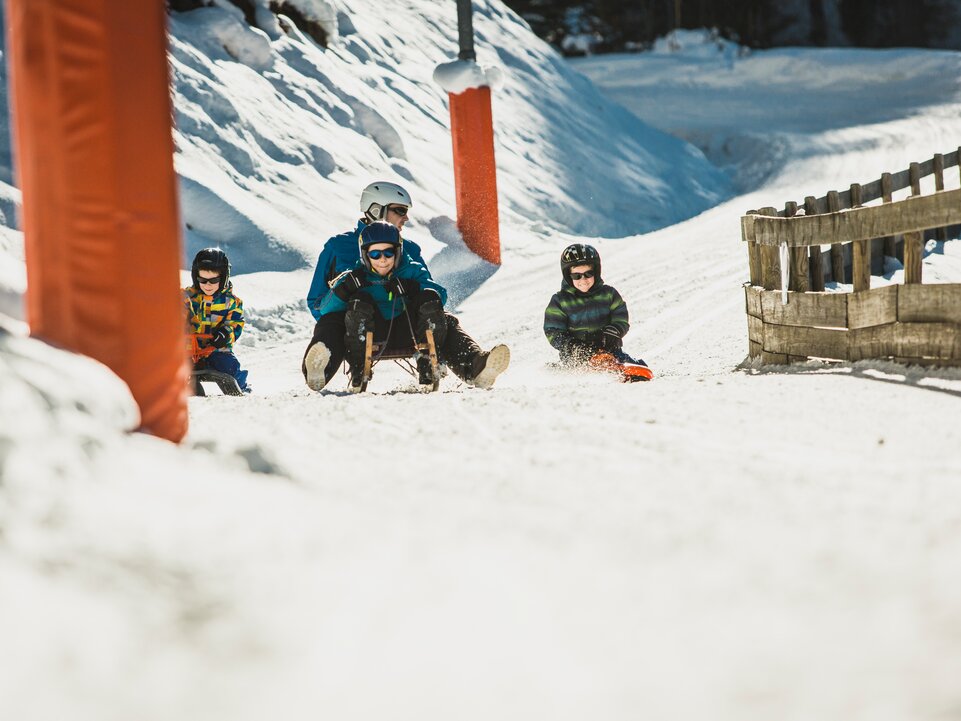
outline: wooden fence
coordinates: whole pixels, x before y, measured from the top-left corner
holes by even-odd
[[[961,189],[944,191],[945,168],[960,167],[961,148],[892,174],[888,173],[867,185],[853,184],[844,192],[832,191],[821,198],[807,197],[802,205],[789,201],[781,212],[772,207],[751,211],[741,218],[742,238],[748,245],[751,283],[745,284],[750,356],[764,363],[783,364],[815,358],[846,360],[889,358],[902,362],[961,366],[961,284],[922,285],[922,259],[925,231],[933,231],[938,239],[947,239],[947,227],[961,224]],[[883,256],[900,257],[904,266],[904,285],[888,285],[871,290],[872,267],[883,273]],[[838,283],[851,282],[854,292],[824,292],[826,275]],[[921,178],[934,175],[934,193],[921,195]],[[894,202],[893,193],[910,187],[910,196]],[[821,253],[824,245],[831,246],[827,254]]]

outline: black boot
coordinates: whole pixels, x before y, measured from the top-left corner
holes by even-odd
[[[345,354],[348,365],[350,378],[348,390],[355,392],[361,390],[364,384],[369,378],[364,377],[367,331],[374,332],[374,309],[373,304],[364,299],[355,298],[350,301],[345,317]]]
[[[432,385],[436,382],[436,380],[430,360],[429,356],[425,354],[421,354],[417,356],[416,364],[418,375],[418,383],[423,386]]]

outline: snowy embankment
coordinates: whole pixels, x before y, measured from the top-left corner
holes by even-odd
[[[743,195],[655,232],[616,239],[602,237],[652,229],[697,193],[665,170],[616,186],[611,174],[650,166],[618,145],[617,127],[634,127],[635,144],[651,133],[605,102],[563,65],[496,3],[480,3],[479,53],[497,53],[508,71],[496,101],[505,265],[460,305],[462,322],[484,344],[510,342],[514,363],[492,392],[467,389],[448,376],[439,394],[417,395],[398,371],[380,367],[365,397],[309,393],[298,366],[309,328],[300,306],[317,240],[350,224],[357,190],[387,163],[416,190],[411,238],[438,241],[452,216],[443,99],[410,78],[441,35],[450,45],[454,22],[427,3],[344,3],[330,50],[299,48],[290,36],[268,40],[270,69],[231,61],[197,18],[175,20],[173,60],[178,82],[179,156],[191,242],[228,241],[239,260],[236,287],[252,313],[250,338],[237,349],[258,391],[252,398],[191,399],[191,435],[181,448],[119,430],[132,426],[130,399],[106,371],[11,334],[0,335],[0,469],[0,717],[23,719],[310,719],[661,718],[730,721],[806,718],[864,721],[944,718],[961,706],[961,583],[955,569],[961,546],[961,434],[956,423],[961,375],[876,364],[737,371],[747,347],[741,283],[748,272],[737,219],[744,210],[830,189],[957,146],[961,131],[957,87],[939,80],[958,66],[958,54],[901,51],[895,66],[886,54],[794,49],[705,62],[702,50],[612,59],[598,79],[633,76],[636,90],[608,88],[636,110],[645,107],[737,172]],[[543,308],[558,284],[557,253],[571,241],[593,242],[602,251],[605,278],[622,292],[633,314],[627,344],[658,371],[656,382],[625,387],[602,377],[557,374],[540,330]],[[784,67],[816,68],[792,78],[793,120],[771,109],[764,86],[783,83]],[[595,206],[591,188],[660,190],[620,210]],[[296,145],[314,168],[276,167],[263,158]],[[695,162],[697,152],[652,135],[666,160]],[[405,100],[375,107],[380,120],[350,104],[358,96],[369,109],[385,90]],[[863,73],[874,81],[839,94],[831,81]],[[585,96],[616,123],[587,122]],[[209,118],[188,135],[182,120],[203,107]],[[257,93],[274,82],[284,117]],[[332,118],[322,129],[308,124],[294,107]],[[715,191],[716,170],[704,170],[702,201]],[[388,147],[398,137],[407,155],[399,161],[368,135]],[[405,36],[418,14],[429,29],[406,42]],[[913,106],[901,103],[903,77],[912,77]],[[17,245],[8,242],[0,259],[15,266]],[[241,266],[278,257],[267,273]],[[717,100],[712,114],[702,113],[708,90]]]

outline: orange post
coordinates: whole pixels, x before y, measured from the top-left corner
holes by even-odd
[[[17,180],[22,192],[27,274],[26,311],[32,334],[105,363],[127,383],[141,410],[141,429],[176,442],[183,438],[187,429],[187,369],[184,348],[184,320],[179,291],[181,243],[174,168],[164,3],[160,0],[6,0],[6,11]]]
[[[459,227],[468,248],[491,263],[499,265],[501,261],[499,231],[499,224],[490,87],[469,88],[460,94],[449,94],[452,132],[455,191]]]

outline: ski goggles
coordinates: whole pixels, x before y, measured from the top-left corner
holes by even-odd
[[[212,278],[208,278],[198,277],[198,285],[220,284],[222,276],[216,276]]]
[[[396,253],[395,249],[377,249],[375,250],[369,250],[367,253],[368,257],[373,260],[377,260],[382,257],[389,259],[395,257]]]
[[[588,279],[594,278],[595,274],[594,270],[590,270],[582,273],[577,273],[573,272],[569,274],[572,280]]]

